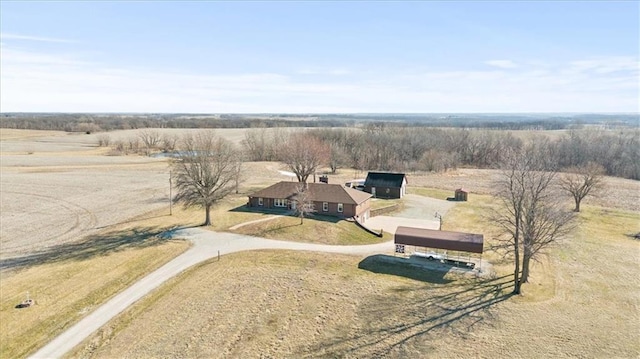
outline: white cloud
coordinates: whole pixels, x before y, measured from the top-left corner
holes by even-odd
[[[629,57],[609,57],[607,58],[598,58],[586,60],[574,61],[570,63],[569,71],[580,72],[592,71],[599,74],[608,74],[620,71],[640,71],[640,62],[636,59]]]
[[[295,72],[296,74],[305,75],[327,75],[340,76],[353,74],[349,70],[342,68],[329,69],[313,68],[303,68]]]
[[[287,112],[570,112],[638,112],[639,78],[636,59],[632,57],[585,59],[563,64],[525,65],[508,72],[497,69],[482,71],[422,71],[400,70],[379,71],[366,78],[361,72],[355,78],[339,76],[312,77],[298,74],[288,75],[269,73],[225,74],[197,74],[177,71],[171,72],[149,69],[114,68],[95,62],[80,61],[74,54],[59,55],[22,51],[4,46],[1,53],[0,106],[3,112],[33,111],[82,112]]]
[[[490,61],[485,61],[485,64],[496,67],[504,69],[511,69],[516,68],[519,66],[510,60],[488,60]]]
[[[45,37],[26,35],[7,33],[0,33],[0,39],[5,40],[20,40],[31,41],[42,42],[65,43],[73,43],[77,41],[72,40],[55,38]]]

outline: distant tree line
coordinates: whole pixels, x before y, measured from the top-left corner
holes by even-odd
[[[173,128],[250,128],[243,143],[249,159],[256,161],[284,161],[283,148],[291,135],[282,127],[297,127],[314,128],[307,133],[325,144],[327,149],[327,164],[333,171],[345,167],[364,170],[405,171],[443,171],[460,167],[497,168],[503,161],[506,150],[521,149],[525,141],[507,131],[496,130],[545,129],[571,128],[568,133],[553,139],[547,137],[544,144],[554,156],[554,165],[561,169],[585,167],[588,163],[602,166],[607,175],[640,180],[640,133],[637,115],[583,115],[576,117],[546,117],[537,118],[513,115],[458,115],[448,116],[426,115],[355,115],[341,114],[303,115],[286,114],[258,115],[229,114],[215,115],[171,114],[60,114],[56,113],[36,114],[23,113],[11,114],[3,113],[0,126],[6,128],[89,132],[130,129]],[[100,138],[101,145],[114,148],[118,153],[149,152],[154,149],[169,151],[175,147],[176,138],[152,136],[145,136],[124,141],[111,141],[106,137]],[[597,126],[581,128],[583,123],[601,123]],[[543,141],[542,137],[526,141]]]
[[[94,116],[83,114],[27,114],[11,115],[3,114],[0,121],[0,127],[5,128],[39,130],[51,130],[71,132],[93,132],[119,130],[153,128],[240,128],[263,127],[342,127],[354,125],[352,121],[344,121],[332,119],[319,119],[314,117],[299,119],[292,119],[281,117],[276,118],[226,115],[195,117],[185,117],[173,115],[98,115]]]
[[[17,129],[54,130],[73,132],[89,132],[149,128],[239,128],[262,127],[348,127],[373,125],[391,127],[439,127],[523,130],[555,130],[575,128],[596,124],[610,128],[638,127],[640,120],[637,115],[584,115],[562,116],[538,115],[481,115],[475,114],[453,115],[431,114],[264,114],[257,115],[247,114],[95,114],[69,113],[2,113],[0,119],[0,127]]]
[[[362,170],[400,171],[404,172],[427,171],[444,171],[461,167],[486,168],[499,168],[508,153],[519,151],[526,145],[532,143],[552,156],[548,166],[563,170],[581,168],[590,165],[600,165],[607,175],[640,180],[640,130],[632,129],[611,131],[590,129],[573,130],[557,137],[539,135],[523,140],[510,132],[481,129],[455,129],[420,127],[392,126],[379,124],[370,124],[363,128],[322,128],[305,130],[306,135],[325,143],[326,153],[326,165],[334,172],[339,168],[352,168]],[[254,128],[246,132],[243,146],[250,161],[286,161],[291,132],[283,129]]]

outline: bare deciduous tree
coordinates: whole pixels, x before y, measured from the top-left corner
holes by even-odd
[[[179,139],[178,137],[179,136],[166,134],[162,136],[161,141],[161,148],[163,152],[170,152],[175,150],[177,144]]]
[[[302,226],[305,216],[312,215],[315,211],[314,205],[308,190],[307,184],[302,182],[298,184],[295,194],[292,199],[293,205],[294,210],[296,214],[300,219],[300,223]]]
[[[239,192],[239,188],[240,184],[244,182],[245,178],[244,173],[244,163],[246,156],[244,152],[238,151],[237,152],[238,157],[233,169],[234,179],[234,183],[235,193],[238,194]]]
[[[186,206],[199,206],[205,209],[205,225],[211,225],[210,210],[214,203],[230,194],[233,190],[239,158],[235,149],[229,141],[216,137],[212,132],[206,132],[186,137],[183,141],[183,146],[180,156],[173,166],[176,174],[176,181],[177,193],[175,197],[175,202],[182,202]]]
[[[303,133],[297,133],[290,136],[288,143],[283,147],[283,161],[296,176],[299,182],[306,183],[309,176],[315,173],[317,168],[322,164],[325,163],[328,156],[329,150],[326,144],[314,137]]]
[[[246,131],[242,143],[249,159],[252,161],[271,161],[275,159],[276,153],[276,144],[280,143],[283,139],[279,137],[284,135],[280,129],[276,128],[267,129],[263,127],[253,128]]]
[[[139,151],[140,143],[140,139],[137,137],[132,137],[128,139],[128,150],[132,152],[136,153]]]
[[[332,174],[335,174],[338,168],[342,167],[346,161],[345,158],[346,157],[341,148],[337,144],[333,143],[329,145],[329,154],[328,163]]]
[[[557,196],[553,189],[556,172],[544,170],[549,165],[544,161],[550,158],[540,146],[530,146],[523,151],[514,151],[508,157],[501,178],[497,184],[498,196],[502,202],[501,211],[493,215],[495,220],[503,230],[507,237],[501,249],[514,256],[514,294],[521,294],[521,284],[528,282],[530,270],[530,262],[535,259],[541,251],[556,242],[572,229],[572,213],[562,209]]]
[[[151,150],[157,148],[161,141],[161,136],[157,131],[151,130],[146,129],[139,132],[138,136],[145,146],[145,152],[148,156],[150,154]]]
[[[111,140],[110,136],[107,134],[102,134],[97,137],[99,147],[109,147]]]
[[[574,167],[567,169],[566,173],[561,176],[560,180],[562,189],[570,195],[574,200],[575,205],[574,212],[580,212],[580,205],[582,200],[591,193],[593,193],[602,188],[603,184],[603,175],[605,171],[601,165],[591,162],[586,165],[578,167]]]

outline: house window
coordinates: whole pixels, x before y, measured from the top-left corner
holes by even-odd
[[[328,202],[323,202],[323,211],[326,212],[328,211]]]
[[[343,212],[343,205],[342,203],[338,203],[337,207],[337,211],[341,213]]]
[[[259,206],[263,206],[263,198],[258,198],[258,204]]]
[[[287,199],[274,199],[274,207],[287,207]]]

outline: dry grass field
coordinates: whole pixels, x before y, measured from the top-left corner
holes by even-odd
[[[23,357],[45,344],[109,298],[126,288],[146,274],[159,267],[181,253],[189,247],[188,242],[178,241],[165,241],[149,236],[155,230],[135,228],[99,237],[100,243],[93,241],[66,245],[59,247],[47,257],[39,256],[37,265],[31,265],[26,268],[13,270],[11,273],[3,272],[0,284],[0,358],[16,358]],[[26,298],[27,293],[36,303],[33,307],[18,309],[14,307]]]
[[[500,174],[500,170],[474,169],[468,169],[463,168],[442,173],[417,173],[408,175],[409,187],[424,187],[445,190],[444,197],[436,197],[443,199],[447,197],[453,197],[455,188],[466,188],[470,193],[470,197],[474,194],[492,194],[494,190],[493,184]],[[640,211],[640,182],[632,180],[613,177],[606,177],[604,189],[596,196],[590,196],[585,199],[583,203],[600,206],[635,211]]]
[[[202,357],[221,358],[380,357],[399,358],[414,357],[543,358],[552,357],[635,358],[640,355],[638,336],[640,329],[638,275],[638,242],[628,237],[628,233],[640,230],[638,213],[588,206],[580,216],[581,227],[534,267],[532,283],[524,286],[525,296],[510,297],[511,281],[507,266],[499,267],[495,279],[475,279],[452,273],[422,271],[409,267],[387,265],[378,255],[366,258],[322,254],[268,251],[233,254],[201,265],[176,278],[103,328],[71,356],[80,358],[149,357]],[[472,203],[451,209],[449,216],[455,220],[480,204]]]
[[[171,281],[106,326],[75,353],[77,357],[434,357],[563,357],[634,358],[640,356],[640,292],[636,282],[640,272],[640,244],[628,235],[640,232],[640,183],[607,177],[608,186],[601,196],[586,201],[578,230],[533,268],[532,283],[524,287],[524,297],[509,297],[509,264],[493,253],[486,253],[498,275],[491,280],[469,279],[452,273],[416,272],[414,268],[389,266],[376,257],[364,258],[322,254],[267,251],[229,255],[219,262],[207,262]],[[97,135],[1,129],[0,134],[0,262],[5,269],[0,272],[0,357],[22,357],[115,293],[184,250],[187,243],[159,241],[153,234],[170,226],[199,224],[203,219],[203,211],[173,206],[173,216],[168,216],[168,165],[166,160],[135,156],[106,156],[107,150],[96,147]],[[460,169],[441,174],[409,174],[410,192],[445,199],[461,186],[470,190],[470,202],[457,204],[445,217],[443,229],[491,233],[484,214],[494,205],[489,195],[497,171]],[[290,180],[278,174],[279,163],[246,163],[247,175],[240,194],[231,196],[214,209],[212,230],[226,230],[233,225],[267,216],[242,210],[246,194],[279,180]],[[305,226],[285,231],[277,221],[238,229],[260,235],[270,224],[281,227],[270,233],[293,241],[312,231],[329,231],[324,235],[356,241],[347,231],[340,235],[326,229],[326,222],[305,220]],[[329,183],[340,183],[367,175],[350,170],[339,170]],[[38,305],[22,311],[13,308],[29,290]],[[219,134],[239,143],[244,130],[215,130]],[[134,130],[109,133],[114,138],[132,136]],[[35,333],[33,340],[23,342],[24,333]]]

